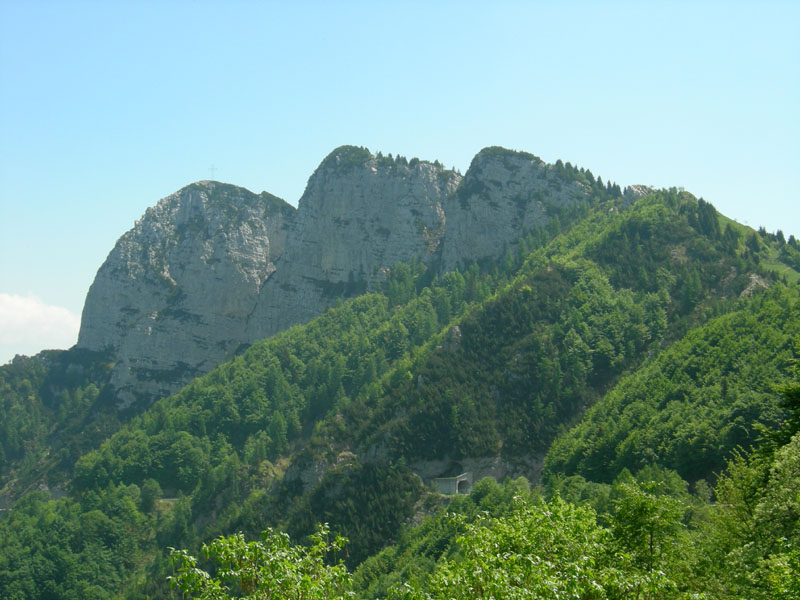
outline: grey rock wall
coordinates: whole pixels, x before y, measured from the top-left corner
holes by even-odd
[[[141,397],[146,401],[172,391],[195,376],[206,372],[233,353],[243,340],[246,321],[253,309],[262,285],[275,272],[274,261],[282,254],[286,241],[286,230],[293,218],[294,208],[270,194],[256,195],[242,188],[215,182],[200,182],[186,187],[150,208],[131,230],[121,237],[100,269],[88,293],[83,312],[77,347],[110,352],[115,362],[112,378],[120,403],[126,405]]]
[[[475,156],[456,194],[449,196],[444,204],[447,226],[443,247],[442,266],[444,270],[451,270],[466,262],[483,258],[499,258],[511,243],[537,226],[545,225],[553,212],[590,197],[590,190],[584,185],[559,175],[556,169],[531,154],[493,147],[484,149]]]
[[[438,255],[446,226],[444,204],[448,196],[454,194],[462,176],[425,161],[414,161],[413,165],[372,156],[365,150],[352,147],[342,147],[333,151],[313,174],[298,205],[297,217],[274,276],[264,287],[248,325],[248,339],[255,342],[295,323],[307,321],[322,312],[342,296],[352,296],[372,288],[392,265],[416,258],[431,263]]]

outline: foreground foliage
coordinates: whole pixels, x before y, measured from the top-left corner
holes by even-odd
[[[650,570],[642,572],[633,568],[626,556],[612,554],[613,542],[609,530],[597,525],[595,511],[566,503],[559,498],[534,504],[517,497],[517,505],[509,516],[497,518],[485,517],[467,526],[466,533],[456,540],[461,554],[458,559],[446,561],[437,566],[425,589],[416,589],[410,586],[396,590],[397,597],[415,599],[433,599],[506,598],[510,599],[617,598],[626,597],[661,598],[675,585],[661,573]]]
[[[197,559],[183,551],[173,550],[172,555],[177,574],[170,578],[172,587],[194,598],[205,600],[223,600],[234,596],[246,599],[319,600],[334,600],[349,596],[350,576],[342,563],[331,566],[325,564],[324,559],[328,553],[338,553],[347,541],[339,536],[329,541],[329,529],[323,524],[312,537],[308,548],[292,545],[287,535],[273,530],[264,530],[261,541],[246,542],[242,534],[219,538],[202,548],[204,556],[218,568],[214,577],[199,568]]]

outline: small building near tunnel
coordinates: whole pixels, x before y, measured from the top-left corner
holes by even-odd
[[[466,472],[454,477],[446,477],[432,479],[439,493],[446,495],[464,494],[468,494],[472,488],[473,480],[473,472]]]

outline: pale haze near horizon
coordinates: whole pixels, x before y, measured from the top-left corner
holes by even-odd
[[[713,203],[722,213],[741,222],[800,237],[800,47],[798,3],[783,2],[523,3],[435,3],[301,2],[294,5],[248,2],[26,2],[0,1],[0,365],[15,355],[74,344],[82,305],[91,280],[118,238],[155,202],[194,181],[211,178],[278,195],[295,206],[312,171],[333,148],[343,144],[363,145],[371,150],[439,161],[464,171],[481,147],[496,145],[531,152],[550,162],[566,160],[622,185],[679,186]]]

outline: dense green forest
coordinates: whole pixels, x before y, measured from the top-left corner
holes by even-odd
[[[715,488],[690,495],[685,481],[673,470],[650,465],[634,475],[624,468],[610,484],[563,483],[533,487],[523,478],[499,483],[489,478],[479,481],[468,496],[457,496],[425,518],[419,525],[402,528],[397,542],[362,562],[351,576],[343,568],[341,557],[348,541],[339,537],[326,545],[327,528],[314,534],[310,551],[291,546],[288,536],[265,531],[264,542],[246,542],[241,535],[220,538],[201,549],[213,573],[199,569],[199,561],[184,551],[172,553],[177,573],[172,579],[174,587],[199,598],[266,597],[286,581],[300,582],[303,587],[283,588],[278,598],[343,598],[350,594],[363,598],[423,599],[514,598],[796,598],[800,590],[800,503],[797,492],[800,463],[800,378],[782,388],[781,404],[791,416],[763,439],[758,451],[735,454],[720,475]],[[302,576],[313,571],[314,579]]]
[[[747,301],[741,301],[741,307],[691,332],[623,381],[587,412],[579,425],[561,437],[549,448],[544,472],[579,475],[595,481],[608,481],[623,469],[635,471],[649,464],[657,464],[675,470],[688,482],[709,478],[723,469],[733,450],[751,447],[759,437],[761,428],[776,429],[784,416],[775,394],[776,387],[786,382],[792,366],[800,355],[800,301],[796,290],[776,288]]]
[[[596,202],[564,212],[508,249],[503,259],[444,274],[419,262],[395,266],[381,291],[341,302],[322,316],[259,343],[140,414],[118,414],[108,399],[108,366],[101,356],[83,356],[71,351],[17,359],[0,369],[0,472],[6,498],[20,499],[0,516],[0,589],[4,598],[164,597],[172,586],[209,598],[260,593],[266,572],[275,581],[318,579],[301,597],[342,597],[348,590],[364,598],[552,597],[615,598],[743,597],[792,598],[798,569],[798,427],[800,416],[796,363],[800,350],[797,243],[793,237],[748,230],[718,215],[712,205],[677,190],[656,191],[625,208],[618,190],[592,179]],[[479,458],[492,458],[514,479],[478,481],[469,495],[444,497],[417,475],[438,462],[453,470]],[[65,495],[59,498],[33,490],[42,481]],[[571,176],[589,178],[570,166]]]
[[[124,416],[119,414],[111,400],[109,388],[110,366],[106,357],[90,352],[73,349],[69,351],[45,351],[34,357],[17,356],[7,365],[0,367],[0,498],[17,498],[45,480],[52,488],[63,487],[68,479],[75,461],[84,453],[100,444],[120,427]]]

